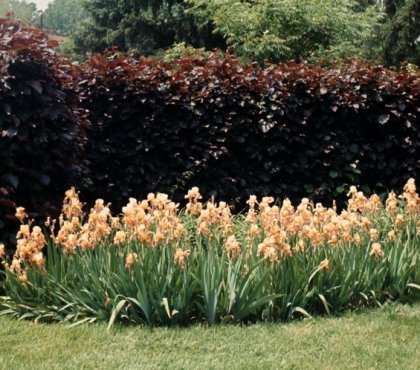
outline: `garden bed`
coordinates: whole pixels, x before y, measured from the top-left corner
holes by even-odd
[[[190,325],[196,323],[243,323],[286,320],[320,314],[334,314],[367,306],[378,305],[388,300],[405,300],[413,297],[420,287],[419,251],[420,239],[420,200],[412,178],[399,196],[391,192],[384,204],[376,194],[368,198],[354,187],[350,187],[348,209],[341,212],[304,199],[295,207],[287,199],[278,207],[270,196],[260,200],[251,195],[247,213],[232,215],[227,203],[212,200],[203,204],[197,187],[187,193],[188,205],[182,210],[164,194],[150,194],[142,201],[131,198],[119,217],[113,217],[104,201],[99,199],[89,213],[85,214],[77,192],[73,189],[66,192],[62,213],[58,221],[47,220],[50,235],[45,235],[40,227],[31,225],[23,208],[18,208],[16,214],[21,221],[16,253],[12,261],[5,260],[3,288],[7,294],[0,303],[3,311],[22,318],[75,323],[105,321],[111,326],[115,321],[154,326]],[[47,251],[45,259],[43,249],[45,244]]]

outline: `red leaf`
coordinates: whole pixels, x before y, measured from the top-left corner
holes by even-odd
[[[59,42],[56,40],[50,40],[47,42],[47,46],[50,48],[54,48],[58,46],[59,46]]]

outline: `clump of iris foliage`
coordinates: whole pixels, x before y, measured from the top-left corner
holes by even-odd
[[[334,314],[364,306],[378,305],[387,300],[404,300],[413,298],[420,288],[420,200],[414,180],[410,178],[399,197],[392,192],[383,203],[378,195],[367,197],[354,186],[350,188],[347,209],[340,212],[334,207],[328,208],[304,198],[296,207],[287,199],[277,206],[271,196],[261,199],[251,196],[248,201],[249,208],[246,213],[233,215],[228,204],[212,200],[202,204],[198,187],[188,191],[186,208],[181,209],[164,194],[149,194],[146,200],[130,199],[119,216],[113,217],[107,204],[99,198],[89,213],[85,213],[77,192],[73,188],[66,192],[61,215],[58,220],[47,220],[47,233],[27,219],[25,209],[19,206],[15,215],[22,223],[17,236],[17,249],[12,260],[4,258],[2,288],[6,295],[0,301],[1,313],[38,320],[70,322],[74,324],[97,321],[120,322],[154,326],[187,325],[197,323],[242,323],[285,320],[318,314]]]

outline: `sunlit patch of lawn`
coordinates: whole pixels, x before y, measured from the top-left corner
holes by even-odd
[[[318,318],[283,324],[261,324],[246,326],[233,325],[208,327],[194,326],[187,328],[149,328],[117,325],[108,333],[106,323],[71,327],[61,324],[36,324],[25,321],[19,321],[5,316],[0,318],[0,368],[7,369],[142,369],[148,368],[195,369],[268,369],[272,368],[301,369],[336,369],[340,368],[369,369],[420,369],[420,303],[412,305],[390,305],[383,308],[347,314],[338,318]]]

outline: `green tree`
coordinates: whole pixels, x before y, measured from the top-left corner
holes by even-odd
[[[36,10],[36,5],[32,2],[28,2],[24,0],[18,1],[20,0],[0,0],[0,17],[4,17],[8,13],[13,13],[14,17],[18,20],[22,22],[27,24],[31,23],[35,14]]]
[[[383,3],[385,12],[386,12],[389,17],[393,17],[399,8],[400,8],[405,5],[406,0],[384,0]]]
[[[197,47],[201,46],[212,47],[224,45],[223,38],[213,34],[210,19],[206,25],[197,28],[193,15],[185,13],[185,0],[104,0],[100,1],[94,0],[84,0],[84,5],[90,18],[84,24],[82,29],[75,37],[76,46],[81,50],[100,51],[106,47],[117,46],[123,51],[134,50],[146,55],[153,53],[157,50],[169,47],[176,42],[187,42]]]
[[[420,65],[420,0],[401,0],[397,1],[386,1],[386,11],[389,16],[389,21],[383,26],[383,56],[386,64],[391,65],[391,64],[398,65],[401,61],[406,61]]]
[[[44,28],[51,30],[60,35],[67,36],[72,34],[78,30],[82,21],[87,18],[87,13],[83,5],[83,0],[55,0],[49,4],[43,15],[43,24]]]
[[[217,31],[223,34],[227,39],[228,44],[236,46],[236,53],[246,59],[255,58],[261,62],[265,60],[276,62],[292,59],[303,58],[314,61],[324,58],[332,58],[348,56],[364,56],[370,52],[367,46],[373,44],[372,39],[376,34],[375,29],[380,23],[382,15],[377,6],[373,4],[348,0],[248,0],[188,0],[192,6],[191,11],[202,18],[210,18],[214,23]]]

